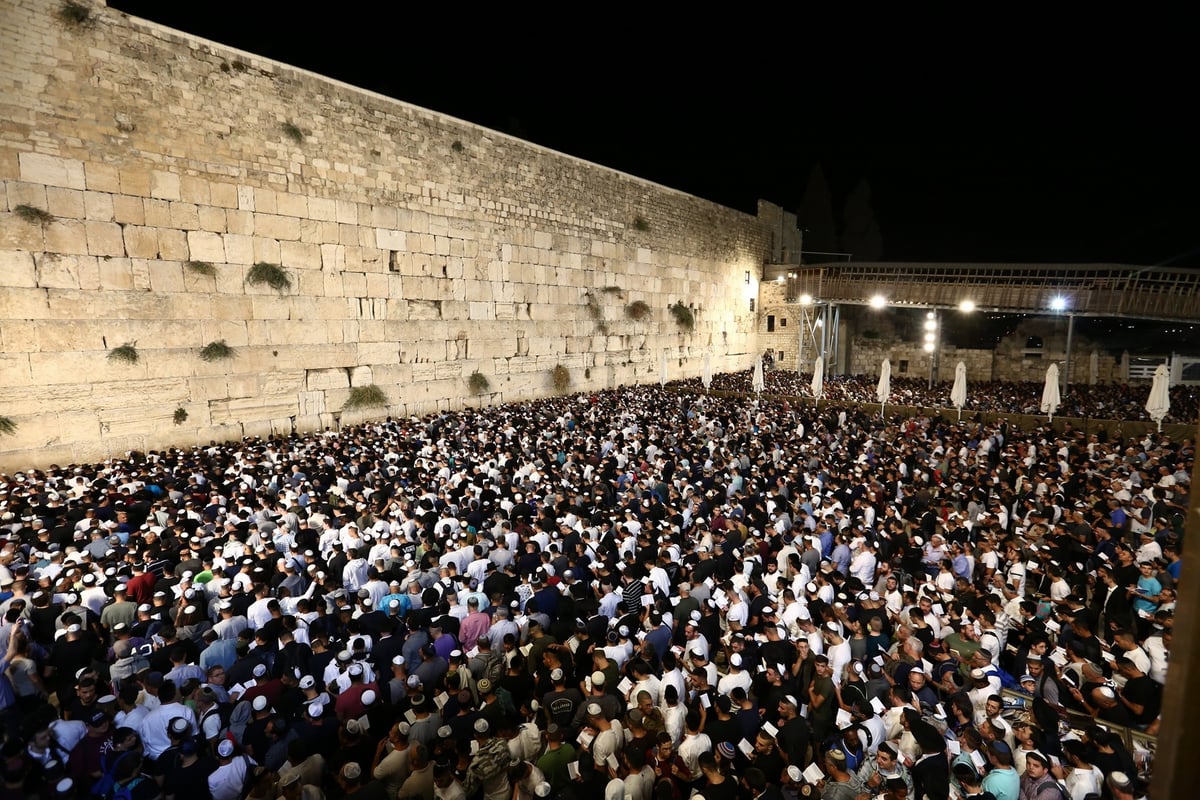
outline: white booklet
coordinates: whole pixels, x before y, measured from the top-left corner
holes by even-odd
[[[815,784],[824,778],[825,774],[816,763],[812,763],[802,773],[803,778],[810,784]]]

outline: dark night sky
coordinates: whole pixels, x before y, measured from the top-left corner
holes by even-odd
[[[831,185],[835,214],[859,179],[869,181],[887,260],[1170,263],[1200,265],[1200,159],[1191,125],[1196,94],[1190,46],[1169,41],[1176,26],[1169,20],[1114,19],[1098,30],[1095,18],[1053,26],[1022,20],[1034,33],[1003,23],[940,19],[829,22],[713,14],[696,7],[661,23],[639,8],[565,6],[546,18],[462,5],[378,13],[379,4],[343,2],[310,7],[270,2],[163,3],[156,0],[110,0],[111,7],[468,120],[752,213],[758,197],[798,210],[812,166],[821,162]]]

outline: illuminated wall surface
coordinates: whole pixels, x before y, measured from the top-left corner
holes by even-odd
[[[0,31],[0,413],[18,423],[15,435],[0,438],[0,468],[89,460],[128,450],[309,429],[370,418],[524,399],[554,393],[552,369],[566,366],[572,391],[658,381],[665,349],[671,378],[701,375],[705,352],[712,352],[714,371],[747,367],[756,353],[755,316],[749,309],[769,235],[753,216],[450,118],[94,6],[83,24],[62,20],[49,0],[5,0]],[[342,413],[353,387],[381,388],[388,405]],[[246,278],[256,263],[282,268],[288,285],[249,284]],[[668,308],[680,300],[694,313],[694,330],[684,331]],[[232,347],[232,357],[201,358],[201,349],[217,341]],[[650,308],[644,319],[630,319],[626,309],[637,300]],[[133,344],[135,364],[112,357],[114,349]],[[489,388],[476,396],[468,378],[478,371]]]

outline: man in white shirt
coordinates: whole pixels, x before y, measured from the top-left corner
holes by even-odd
[[[217,747],[217,769],[208,777],[208,785],[212,800],[237,800],[241,797],[248,771],[258,764],[247,755],[234,756],[235,748],[233,742],[228,739],[222,739]]]
[[[144,744],[146,756],[152,759],[156,759],[171,746],[168,729],[171,719],[175,717],[181,717],[189,723],[191,735],[199,733],[194,713],[191,708],[177,702],[177,689],[172,681],[164,681],[158,692],[160,706],[146,714],[140,726],[139,731]]]
[[[833,671],[831,677],[836,684],[840,685],[846,666],[852,658],[851,647],[849,642],[841,636],[839,624],[833,621],[826,623],[822,634],[830,667]]]

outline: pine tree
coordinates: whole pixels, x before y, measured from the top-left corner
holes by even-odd
[[[798,215],[798,225],[804,232],[803,249],[807,252],[834,252],[838,246],[833,214],[831,194],[822,166],[818,163],[813,168],[810,174],[802,205]],[[806,258],[811,261],[826,260],[822,257]]]
[[[860,180],[846,200],[843,217],[843,230],[841,240],[841,251],[852,254],[854,261],[877,262],[882,256],[883,249],[881,233],[871,203],[871,194],[868,182],[865,178]]]

